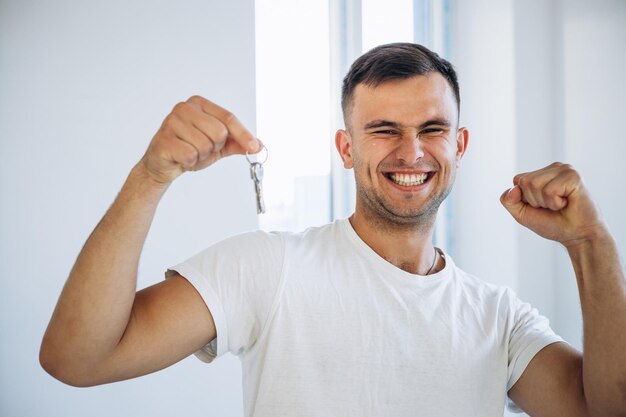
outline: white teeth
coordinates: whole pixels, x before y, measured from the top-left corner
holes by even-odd
[[[412,186],[419,185],[424,183],[428,176],[426,173],[418,174],[409,174],[393,173],[388,176],[395,182],[400,185],[407,186]]]

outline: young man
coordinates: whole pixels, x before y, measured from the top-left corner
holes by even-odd
[[[517,221],[544,237],[563,243],[569,252],[578,280],[584,319],[584,353],[576,351],[552,332],[546,320],[508,290],[485,283],[461,271],[447,254],[430,243],[438,206],[448,195],[468,142],[468,130],[459,126],[459,95],[456,75],[450,64],[425,48],[412,44],[392,44],[376,48],[355,61],[344,81],[342,102],[346,128],[337,132],[336,145],[346,168],[355,170],[357,197],[355,213],[348,219],[297,234],[254,232],[227,239],[168,271],[168,280],[135,293],[138,257],[159,200],[173,180],[185,171],[203,169],[224,156],[260,151],[262,144],[229,112],[200,96],[176,105],[129,176],[113,205],[88,239],[68,279],[41,346],[41,363],[48,372],[70,385],[87,386],[135,377],[162,369],[195,352],[207,362],[229,350],[240,356],[243,365],[245,416],[502,416],[507,396],[532,416],[617,416],[626,413],[626,283],[613,240],[575,170],[560,163],[513,178],[514,187],[502,194],[501,202]]]

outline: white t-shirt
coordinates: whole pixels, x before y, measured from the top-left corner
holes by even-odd
[[[377,417],[386,416],[481,417],[502,416],[508,391],[518,379],[534,355],[547,345],[562,340],[550,329],[548,320],[527,304],[521,302],[511,290],[486,283],[460,270],[446,254],[446,267],[435,275],[423,276],[407,273],[383,259],[361,240],[347,219],[296,234],[253,232],[226,239],[173,268],[192,283],[206,302],[215,322],[218,337],[195,355],[207,362],[227,352],[238,355],[242,362],[245,417]]]

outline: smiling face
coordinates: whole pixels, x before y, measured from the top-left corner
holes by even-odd
[[[336,144],[346,168],[354,168],[357,192],[356,213],[374,221],[395,225],[432,226],[439,206],[450,192],[467,143],[468,133],[466,129],[458,129],[458,112],[454,93],[445,78],[440,73],[432,72],[427,75],[389,81],[375,87],[359,84],[355,90],[348,122],[348,131],[337,131]]]

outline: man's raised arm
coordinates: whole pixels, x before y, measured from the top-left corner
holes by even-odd
[[[40,352],[40,361],[45,370],[63,382],[78,386],[96,385],[146,374],[163,368],[184,358],[215,338],[215,328],[210,312],[191,284],[179,275],[136,293],[138,260],[159,201],[172,181],[184,172],[202,169],[227,155],[259,152],[263,145],[230,112],[203,98],[195,96],[176,105],[155,135],[140,162],[133,168],[115,201],[90,236],[79,255],[61,294],[43,339]]]
[[[569,253],[577,279],[583,316],[584,338],[582,355],[566,344],[558,343],[548,346],[538,353],[508,394],[530,416],[599,416],[597,417],[626,416],[626,282],[615,242],[601,218],[578,173],[568,165],[556,163],[537,171],[518,175],[514,179],[515,186],[501,197],[502,203],[518,222],[544,237],[562,243]]]

